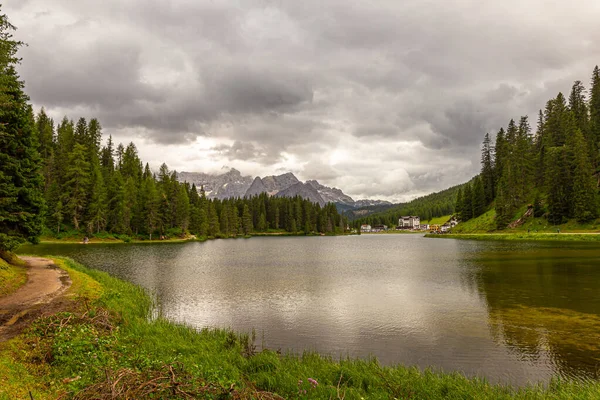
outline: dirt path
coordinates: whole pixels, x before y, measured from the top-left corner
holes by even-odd
[[[14,293],[8,296],[0,298],[0,342],[7,340],[15,336],[33,319],[48,311],[53,311],[60,308],[61,296],[71,284],[70,278],[66,272],[60,269],[49,259],[34,257],[21,257],[28,265],[27,273],[28,277],[27,282]]]

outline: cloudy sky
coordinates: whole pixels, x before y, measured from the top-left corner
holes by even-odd
[[[20,71],[35,107],[43,106],[55,118],[97,117],[117,142],[135,141],[142,158],[156,168],[163,161],[178,171],[218,172],[234,167],[246,175],[268,175],[292,171],[301,179],[316,179],[324,184],[338,187],[354,197],[404,200],[464,182],[479,171],[479,146],[486,131],[494,132],[511,118],[529,114],[535,127],[535,112],[560,91],[568,92],[576,78],[588,85],[593,67],[600,62],[600,1],[592,0],[505,0],[499,1],[463,0],[235,0],[6,0],[2,9],[18,28],[17,37],[30,45],[20,53],[24,60]]]

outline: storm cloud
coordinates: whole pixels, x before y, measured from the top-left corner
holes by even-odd
[[[595,0],[548,2],[544,0],[490,2],[426,0],[360,2],[343,0],[160,1],[156,0],[10,0],[2,9],[18,28],[17,37],[29,44],[20,53],[24,61],[19,69],[35,107],[44,107],[55,118],[99,117],[105,131],[117,141],[135,141],[142,157],[156,167],[164,161],[177,170],[212,172],[225,166],[238,168],[243,174],[266,175],[290,170],[303,179],[318,179],[321,183],[340,188],[352,196],[404,200],[465,181],[479,171],[479,148],[485,132],[494,133],[510,119],[529,114],[532,119],[548,98],[569,90],[574,80],[587,82],[593,68],[600,61],[600,4]]]

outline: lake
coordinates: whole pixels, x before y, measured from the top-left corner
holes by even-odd
[[[185,243],[72,245],[67,244],[24,246],[20,253],[65,255],[87,265],[142,286],[155,295],[161,311],[166,318],[199,328],[216,327],[248,332],[255,328],[258,346],[297,352],[312,350],[335,357],[376,357],[385,365],[401,364],[481,376],[491,381],[521,385],[531,382],[548,382],[551,376],[575,378],[600,378],[600,246],[594,243],[558,242],[505,242],[428,239],[421,236],[397,234],[330,237],[268,237]]]

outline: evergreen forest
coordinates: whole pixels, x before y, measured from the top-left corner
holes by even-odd
[[[156,173],[140,160],[134,143],[114,145],[111,136],[102,147],[102,129],[98,120],[81,118],[76,122],[65,118],[56,126],[42,109],[34,119],[34,133],[38,138],[42,164],[45,202],[48,206],[44,218],[47,229],[57,235],[65,229],[92,235],[107,233],[153,239],[163,236],[168,237],[182,236],[188,233],[200,237],[232,237],[248,235],[256,232],[325,233],[344,233],[345,222],[332,203],[323,207],[299,197],[289,198],[270,197],[265,193],[251,198],[207,199],[202,188],[179,182],[176,171],[172,171],[163,163]]]
[[[581,80],[574,83],[567,99],[562,93],[547,102],[544,109],[539,111],[536,130],[534,134],[527,116],[521,117],[518,122],[511,119],[506,128],[502,128],[497,132],[494,145],[489,134],[484,136],[481,159],[481,173],[457,193],[456,213],[462,222],[478,217],[491,208],[495,208],[497,229],[504,229],[521,214],[519,210],[526,206],[532,216],[546,218],[549,223],[557,225],[574,218],[579,224],[591,221],[599,217],[598,192],[600,165],[600,71],[597,65],[593,70],[590,89],[586,90]]]

